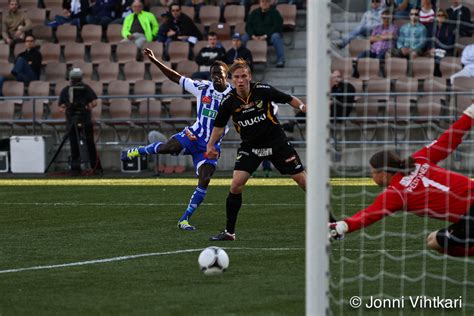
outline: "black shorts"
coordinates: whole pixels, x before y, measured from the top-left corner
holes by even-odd
[[[304,167],[295,149],[287,142],[280,143],[282,144],[267,148],[254,148],[243,145],[238,149],[235,163],[234,170],[238,170],[245,171],[251,174],[257,169],[263,160],[270,160],[277,170],[284,175],[293,175],[304,171]]]
[[[471,205],[469,212],[461,217],[461,219],[456,223],[452,224],[446,228],[439,230],[436,236],[436,239],[439,245],[445,249],[449,247],[457,246],[468,247],[474,246],[474,205]]]

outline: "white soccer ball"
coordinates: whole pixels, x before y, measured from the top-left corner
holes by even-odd
[[[223,272],[228,268],[229,264],[229,258],[226,252],[221,248],[213,246],[204,249],[199,255],[198,262],[200,269],[204,274],[209,275],[221,274]]]

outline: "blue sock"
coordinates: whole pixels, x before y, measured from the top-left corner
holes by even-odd
[[[191,198],[187,208],[186,210],[180,219],[180,221],[184,220],[188,220],[203,201],[206,195],[208,189],[198,186],[195,190]]]
[[[159,148],[159,146],[163,143],[161,142],[155,142],[144,147],[140,147],[138,150],[140,155],[143,155],[156,154]]]

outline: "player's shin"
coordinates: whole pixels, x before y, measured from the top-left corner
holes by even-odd
[[[207,191],[207,189],[203,187],[199,186],[197,186],[190,200],[187,208],[183,215],[181,216],[180,221],[187,220],[188,220],[203,201],[206,195]]]
[[[235,227],[238,214],[242,204],[242,193],[236,194],[230,193],[230,191],[226,201],[226,208],[227,220],[226,229],[228,233],[233,234],[235,231]]]

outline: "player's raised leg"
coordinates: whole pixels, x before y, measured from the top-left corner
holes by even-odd
[[[181,143],[173,137],[169,141],[165,143],[160,141],[152,143],[146,146],[134,147],[122,152],[121,157],[121,161],[128,161],[133,159],[137,157],[149,155],[154,154],[178,154],[182,149]]]

